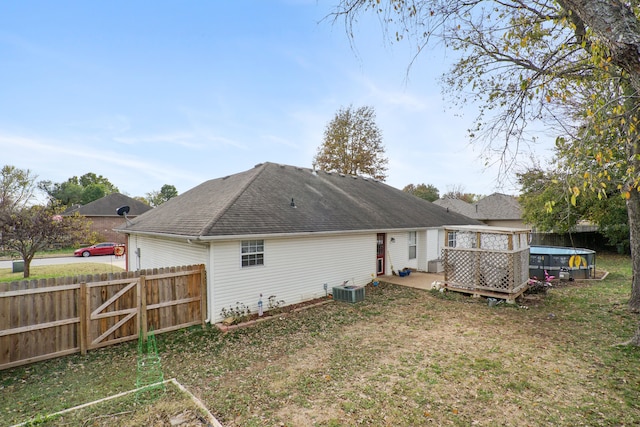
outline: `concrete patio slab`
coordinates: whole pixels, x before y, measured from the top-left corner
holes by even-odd
[[[432,289],[432,285],[434,281],[444,282],[444,273],[411,272],[410,275],[402,277],[395,275],[390,275],[378,276],[379,280],[383,282],[416,288],[428,290]]]

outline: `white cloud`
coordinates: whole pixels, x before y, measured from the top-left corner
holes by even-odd
[[[39,175],[39,179],[50,180],[57,182],[63,181],[72,176],[78,176],[90,172],[105,176],[123,191],[127,192],[134,191],[134,195],[141,195],[156,188],[158,182],[175,183],[176,187],[188,188],[200,183],[204,179],[191,169],[176,168],[174,164],[168,163],[152,158],[142,157],[122,151],[105,150],[94,146],[81,149],[76,145],[54,140],[30,138],[4,134],[0,134],[0,149],[4,154],[4,162],[21,168],[36,169],[39,173],[48,172],[46,176]],[[34,152],[39,154],[29,159],[29,165],[22,165],[25,153]]]

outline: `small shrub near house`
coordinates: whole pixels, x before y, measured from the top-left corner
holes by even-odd
[[[228,308],[222,308],[220,314],[224,319],[223,323],[228,325],[232,325],[240,323],[248,319],[251,313],[250,308],[243,303],[237,302],[236,303],[235,307],[231,306]]]

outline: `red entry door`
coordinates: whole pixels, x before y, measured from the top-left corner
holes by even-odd
[[[376,267],[376,275],[385,275],[385,264],[386,242],[386,233],[377,233],[377,244]]]

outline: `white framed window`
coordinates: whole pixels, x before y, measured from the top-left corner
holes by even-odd
[[[417,232],[413,231],[414,232],[409,232],[408,244],[409,254],[409,259],[415,259],[417,256]]]
[[[264,265],[264,240],[245,240],[241,242],[241,264],[243,268],[248,267],[260,265]]]
[[[456,247],[457,232],[455,231],[451,231],[447,232],[447,247],[452,247],[452,248]]]

